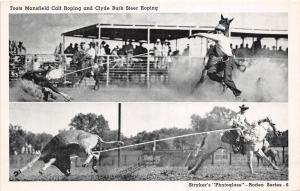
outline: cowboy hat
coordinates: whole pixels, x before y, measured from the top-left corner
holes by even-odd
[[[243,111],[250,109],[248,108],[250,107],[246,107],[244,104],[238,107]]]

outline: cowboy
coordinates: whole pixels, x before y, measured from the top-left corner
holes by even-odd
[[[244,105],[239,106],[240,110],[232,120],[233,124],[232,123],[232,128],[239,128],[241,129],[240,134],[234,141],[233,147],[233,151],[236,153],[241,151],[243,154],[245,148],[243,147],[244,145],[244,131],[248,129],[250,126],[250,125],[247,120],[245,115],[245,111],[249,109],[249,107],[247,107],[243,104]]]
[[[89,66],[94,66],[94,63],[96,55],[95,44],[94,42],[90,42],[89,44],[90,48],[86,50],[88,51],[86,52],[87,56],[86,58]],[[93,72],[94,71],[91,71],[91,75],[94,75]]]
[[[219,82],[223,85],[223,91],[227,87],[232,91],[236,98],[239,98],[242,92],[236,87],[234,82],[232,79],[232,71],[235,63],[230,45],[230,39],[225,34],[226,29],[224,25],[218,24],[215,28],[214,33],[199,33],[189,36],[189,38],[193,37],[197,37],[197,36],[206,38],[211,40],[215,42],[214,51],[209,55],[209,59],[204,70],[207,72],[203,72],[203,75],[207,74],[211,80]],[[201,84],[198,81],[197,85]]]

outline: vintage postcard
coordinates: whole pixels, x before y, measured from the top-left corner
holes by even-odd
[[[87,189],[124,190],[162,190],[167,188],[180,190],[300,190],[299,177],[299,112],[298,69],[298,38],[299,2],[295,1],[255,1],[244,3],[236,1],[155,1],[138,1],[48,2],[40,1],[0,2],[1,46],[1,121],[0,138],[1,190],[78,190]]]

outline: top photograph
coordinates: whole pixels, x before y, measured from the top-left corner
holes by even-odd
[[[204,12],[202,13],[153,13],[69,14],[9,14],[9,102],[236,102],[288,102],[288,14],[270,12],[248,13]]]

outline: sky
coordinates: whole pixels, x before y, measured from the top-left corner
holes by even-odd
[[[192,114],[197,114],[203,117],[206,113],[210,112],[215,106],[222,106],[238,112],[240,103],[224,103],[194,102],[151,103],[136,103],[122,103],[122,115],[121,120],[122,134],[128,137],[136,135],[138,132],[145,131],[149,132],[163,128],[170,128],[174,127],[183,128],[190,128],[190,118]],[[45,132],[54,135],[58,133],[58,130],[67,129],[71,119],[79,112],[86,113],[93,112],[91,113],[101,114],[108,120],[110,129],[114,130],[118,129],[118,103],[70,103],[66,104],[60,103],[53,103],[49,104],[41,103],[10,103],[10,123],[21,125],[25,130],[37,133]],[[287,120],[288,122],[288,104],[284,103],[247,103],[245,104],[251,108],[247,112],[247,118],[250,123],[268,116],[272,119],[279,131],[288,129]]]
[[[50,54],[54,52],[55,48],[62,40],[61,33],[76,29],[82,27],[98,23],[109,24],[148,24],[187,25],[210,26],[215,26],[220,18],[220,13],[168,13],[160,13],[146,14],[140,13],[132,14],[117,13],[113,14],[10,14],[9,19],[9,40],[23,41],[28,51],[27,53],[34,53],[39,54],[43,53]],[[230,18],[235,18],[230,27],[237,28],[260,29],[285,30],[288,30],[288,17],[287,13],[270,13],[223,13],[224,16]],[[66,45],[75,40],[66,38]],[[186,42],[179,44],[179,49],[183,49]],[[279,45],[287,46],[287,42],[279,42]],[[275,44],[275,39],[272,43]]]

